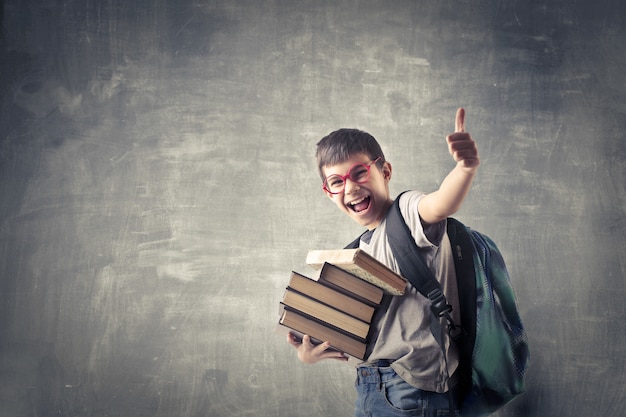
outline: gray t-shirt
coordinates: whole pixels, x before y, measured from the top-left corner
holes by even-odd
[[[441,348],[431,333],[430,322],[432,315],[430,311],[430,302],[409,284],[404,296],[386,296],[372,323],[371,340],[368,345],[368,356],[364,364],[374,364],[381,360],[392,361],[392,367],[398,375],[411,385],[419,389],[437,392],[446,392],[448,388],[446,378],[446,362]],[[446,221],[429,226],[424,230],[418,214],[418,204],[424,194],[410,190],[400,196],[400,209],[418,246],[422,250],[428,266],[442,285],[448,302],[453,306],[453,317],[458,323],[458,296],[454,266],[450,244],[446,231]],[[364,236],[360,242],[360,247],[393,270],[399,273],[399,268],[389,246],[386,236],[386,218],[372,233]],[[458,354],[446,334],[445,340],[448,351],[447,363],[449,375],[453,374],[458,365]]]

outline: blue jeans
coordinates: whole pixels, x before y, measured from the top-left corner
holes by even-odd
[[[368,417],[415,416],[426,417],[449,416],[449,395],[421,390],[412,386],[399,377],[391,367],[363,367],[357,367],[357,377],[355,382],[357,397],[354,417]]]

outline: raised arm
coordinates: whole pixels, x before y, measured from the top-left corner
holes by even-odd
[[[423,222],[431,224],[436,223],[452,215],[458,211],[468,193],[480,162],[477,147],[470,134],[465,131],[465,110],[461,107],[456,114],[455,132],[446,137],[449,151],[456,162],[456,166],[446,177],[438,190],[423,197],[419,204],[418,211]]]

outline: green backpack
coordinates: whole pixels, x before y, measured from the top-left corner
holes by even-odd
[[[386,221],[387,237],[402,274],[423,295],[432,301],[431,310],[438,320],[432,320],[431,331],[443,350],[442,330],[446,328],[459,350],[461,363],[449,382],[457,388],[450,390],[450,416],[458,409],[461,416],[485,416],[499,409],[525,390],[525,374],[529,360],[529,349],[526,334],[517,310],[515,296],[503,258],[495,243],[485,235],[466,227],[460,222],[449,217],[447,221],[447,232],[453,252],[458,287],[461,323],[455,323],[450,314],[452,308],[447,302],[440,285],[423,261],[421,255],[399,208],[398,197],[387,215]]]

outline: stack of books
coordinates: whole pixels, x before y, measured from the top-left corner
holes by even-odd
[[[370,327],[375,311],[380,304],[385,293],[393,295],[403,295],[406,285],[406,280],[360,249],[343,249],[339,250],[315,250],[308,253],[306,263],[318,271],[311,278],[293,271],[280,306],[280,317],[277,327],[277,332],[283,334],[289,331],[298,337],[308,334],[315,345],[329,340],[332,348],[360,360],[364,360]]]

